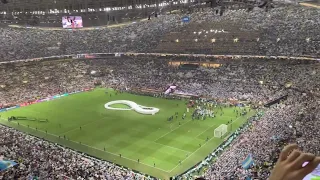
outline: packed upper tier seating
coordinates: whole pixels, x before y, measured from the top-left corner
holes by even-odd
[[[310,56],[319,56],[320,42],[320,33],[318,29],[320,22],[319,18],[320,14],[319,10],[305,7],[289,5],[290,6],[279,7],[266,12],[259,9],[254,9],[251,13],[244,10],[227,10],[223,16],[216,15],[212,9],[205,9],[200,12],[195,12],[189,15],[191,19],[191,23],[182,23],[181,18],[185,15],[181,14],[175,14],[161,15],[156,18],[126,25],[119,27],[94,29],[90,30],[46,30],[30,28],[18,28],[0,27],[0,61],[6,61],[67,54],[92,53],[121,52],[163,52],[186,53],[225,54],[277,55]]]

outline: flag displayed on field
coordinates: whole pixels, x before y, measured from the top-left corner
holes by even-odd
[[[13,161],[7,160],[0,160],[0,172],[12,167],[16,165],[17,165],[17,163]]]
[[[174,92],[176,90],[177,86],[173,85],[171,85],[166,89],[165,94],[167,95]]]
[[[251,154],[250,153],[242,163],[242,167],[245,169],[251,168],[249,167],[252,166],[254,163],[253,159]]]

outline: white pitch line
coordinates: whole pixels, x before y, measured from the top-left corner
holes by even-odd
[[[204,133],[208,130],[218,124],[215,124],[209,127],[204,131],[202,132],[198,135],[195,137],[198,137]],[[235,119],[235,121],[241,117],[240,115],[239,117]],[[229,117],[231,116],[223,116],[225,117]],[[231,124],[234,122],[233,120]],[[232,118],[233,117],[231,117],[231,118]]]
[[[173,149],[177,150],[182,151],[188,154],[188,153],[192,153],[192,152],[180,149],[175,147],[162,144],[161,143],[153,142],[153,143],[167,147]]]
[[[181,161],[181,163],[185,161],[191,156],[195,153],[200,149],[201,149],[202,146],[204,146],[210,141],[214,138],[214,136],[212,137],[207,141],[199,148],[188,156],[187,155],[187,159],[186,157],[185,159]],[[179,164],[173,168],[170,172],[170,173],[176,168],[181,164]]]
[[[224,117],[231,118],[231,119],[235,117],[227,116],[222,116]]]
[[[187,159],[186,157],[185,159],[181,161],[181,164],[184,160],[185,161],[190,157],[204,146],[214,138],[214,136],[213,136],[207,141],[199,148],[188,156],[187,155]],[[178,165],[173,168],[169,173],[170,173],[180,165],[179,163]],[[231,124],[238,120],[241,116],[239,117],[231,123]]]
[[[139,164],[140,164],[153,168],[157,169],[164,172],[169,173],[169,171],[164,170],[160,168],[156,167],[140,162],[138,163],[137,160],[134,160],[130,158],[123,156],[120,157],[123,158]],[[102,150],[85,144],[80,144],[90,148],[100,151],[107,153],[108,153],[115,156],[119,156],[119,154],[117,154],[107,151]],[[19,126],[22,126],[38,131],[42,132],[46,134],[48,134],[55,137],[59,137],[58,136],[50,133],[46,133],[46,132],[41,130],[37,130],[31,127],[28,127],[24,125],[19,124],[21,125]],[[79,144],[79,142],[74,141],[70,140],[66,140],[77,144]],[[12,122],[16,124],[18,123],[14,122]],[[72,148],[68,148],[71,149],[72,151]],[[50,142],[49,140],[48,142]],[[111,160],[110,162],[112,162]]]
[[[146,166],[160,170],[164,172],[168,172],[167,173],[170,171],[166,171],[160,168],[155,167],[141,162],[138,163],[137,160],[134,160],[130,158],[124,157],[126,156],[122,156],[120,157],[131,161],[132,161],[136,163],[145,165]],[[117,154],[107,151],[102,150],[85,144],[81,144],[83,145],[90,148],[95,149],[99,151],[104,152],[111,154],[115,156],[119,156],[119,154]],[[68,140],[75,143],[79,143],[71,140],[70,140]]]
[[[154,142],[155,142],[167,135],[179,128],[184,125],[192,121],[193,120],[190,120],[186,122],[187,123],[182,124],[170,131],[166,133],[160,137],[155,140]]]
[[[169,171],[164,170],[153,166],[147,165],[149,164],[145,164],[141,162],[139,163],[149,167],[154,168],[167,173],[170,173],[180,165],[180,164],[179,164]],[[83,144],[80,144],[93,149],[94,149],[111,154],[111,155],[118,156],[118,154],[113,153],[106,151],[101,150],[97,148]],[[200,149],[202,148],[198,148],[197,150],[193,152],[185,159],[180,162],[182,163],[184,161],[185,161]],[[178,127],[162,136],[162,137],[158,138],[157,140],[172,132],[173,131],[179,128],[180,126],[178,126]],[[121,157],[128,160],[129,160],[133,162],[138,162],[135,160],[131,159],[124,156]],[[214,138],[214,136],[212,137],[202,145],[202,147],[204,146]],[[59,137],[58,136],[50,133],[46,133],[55,137]],[[80,143],[75,141],[70,140],[67,140],[74,143]],[[236,120],[231,123],[232,124],[240,118],[241,116],[236,119]],[[191,121],[191,120],[181,125],[182,127],[182,125],[186,124]],[[40,130],[36,130],[45,133],[47,132]],[[20,125],[26,127],[28,126],[22,125]],[[34,129],[34,130],[36,129],[32,128],[30,129]],[[5,120],[4,118],[3,120]],[[15,121],[14,123],[16,123]],[[154,143],[156,143],[155,141]]]
[[[91,123],[102,120],[103,119],[108,118],[106,117],[96,120],[94,120],[85,124],[81,125],[80,124],[79,128],[75,128],[65,132],[61,133],[60,135],[66,134],[74,131],[79,130],[80,126],[81,126],[81,128],[91,124]]]
[[[218,124],[213,124],[213,125],[209,127],[204,131],[197,135],[196,138],[197,138],[201,135],[207,131],[211,128],[217,125]]]
[[[94,120],[83,125],[81,125],[79,126],[84,127],[94,122],[107,118],[108,117],[104,117],[97,120]],[[57,136],[65,134],[78,130],[80,128],[76,128],[72,129],[68,131],[62,133]],[[25,109],[25,110],[33,113],[42,114],[41,112],[36,111],[28,109]]]
[[[150,141],[150,142],[163,146],[173,149],[185,152],[186,153],[192,153],[192,152],[181,149],[171,146],[156,142],[157,141]],[[137,132],[141,132],[141,131],[134,129],[130,129],[136,131]]]

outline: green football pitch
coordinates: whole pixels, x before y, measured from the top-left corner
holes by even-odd
[[[187,100],[171,100],[160,98],[123,93],[116,94],[115,90],[98,88],[92,91],[75,94],[50,101],[36,104],[0,113],[1,117],[1,123],[15,128],[28,133],[91,155],[103,159],[110,161],[116,164],[148,174],[159,178],[166,179],[184,172],[202,160],[223,142],[223,138],[214,138],[214,129],[221,124],[225,124],[232,119],[233,123],[228,126],[228,135],[244,123],[251,116],[256,112],[251,111],[245,116],[237,117],[234,111],[235,107],[224,107],[222,116],[220,108],[215,109],[216,118],[206,118],[206,120],[192,120],[191,116],[193,109],[187,114],[186,119],[182,120],[182,115],[186,110],[186,106]],[[156,115],[144,115],[131,110],[122,111],[105,109],[104,104],[115,100],[128,100],[133,101],[140,105],[150,107],[155,107],[161,109]],[[12,121],[4,120],[11,116],[16,116],[27,117],[31,120],[16,120]],[[178,112],[178,118],[174,117],[171,122],[166,119]],[[32,121],[33,119],[48,119],[48,122]],[[115,107],[128,108],[127,106],[119,105],[112,105]]]

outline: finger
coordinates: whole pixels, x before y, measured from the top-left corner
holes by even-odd
[[[315,159],[315,155],[310,153],[302,153],[301,155],[294,160],[293,165],[295,168],[299,169],[301,168],[303,163],[305,162],[309,162],[309,164]]]
[[[288,156],[291,151],[298,148],[297,144],[291,144],[286,146],[285,146],[281,153],[280,153],[278,161],[282,161],[286,160]]]
[[[308,174],[310,173],[319,165],[320,161],[320,157],[317,157],[315,158],[304,167],[298,170],[298,176],[303,178],[304,177]]]
[[[301,151],[295,150],[294,151],[290,153],[291,154],[287,157],[287,161],[290,162],[294,161],[303,153],[299,152]]]

